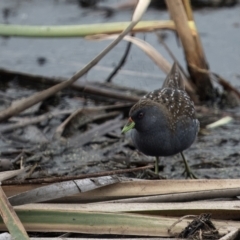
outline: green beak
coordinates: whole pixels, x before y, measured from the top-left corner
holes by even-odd
[[[129,120],[122,130],[122,133],[126,133],[127,132],[135,127],[135,122],[131,120],[133,119],[129,118]]]

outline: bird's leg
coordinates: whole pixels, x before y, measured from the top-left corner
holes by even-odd
[[[155,174],[159,174],[159,156],[156,156],[155,163]]]
[[[183,171],[187,174],[187,178],[197,179],[197,178],[193,172],[191,170],[187,162],[183,153],[184,152],[180,152],[181,155],[185,166],[185,171]]]

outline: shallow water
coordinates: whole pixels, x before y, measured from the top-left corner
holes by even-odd
[[[51,76],[60,76],[69,77],[81,68],[102,50],[109,42],[94,42],[85,40],[81,38],[53,39],[17,38],[0,38],[0,50],[1,54],[0,63],[0,67],[18,71],[29,72],[35,74]],[[240,33],[240,3],[236,7],[230,8],[211,9],[211,8],[198,10],[194,12],[196,22],[201,38],[207,59],[212,71],[216,72],[231,82],[234,86],[240,86],[239,81],[240,70],[239,66],[240,58],[240,49],[239,45]],[[1,23],[7,22],[11,24],[34,25],[66,25],[122,21],[128,21],[131,17],[131,11],[120,11],[107,20],[101,12],[96,12],[83,9],[77,6],[77,1],[50,0],[50,1],[2,0],[0,6],[1,13],[0,18]],[[124,67],[114,79],[117,84],[149,90],[155,89],[160,87],[165,75],[141,50],[134,46]],[[104,81],[122,56],[126,43],[122,42],[85,76],[80,81]],[[181,47],[177,46],[177,41],[173,33],[167,31],[167,37],[166,42],[177,58],[184,67],[185,63]],[[155,47],[165,57],[171,62],[171,59],[163,48],[158,42],[156,35],[152,33],[143,34],[139,33],[137,37],[144,39]],[[162,20],[169,19],[168,12],[149,8],[142,20]],[[3,12],[6,8],[10,10],[7,20],[3,18]],[[114,4],[118,1],[104,1],[101,5],[109,5]],[[38,59],[43,58],[46,60],[44,64],[39,64]]]

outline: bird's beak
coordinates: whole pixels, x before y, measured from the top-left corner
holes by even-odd
[[[122,133],[126,133],[127,132],[135,127],[135,122],[130,118],[132,117],[130,117],[127,123],[122,130]]]

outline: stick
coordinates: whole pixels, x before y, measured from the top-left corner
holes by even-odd
[[[145,0],[145,2],[140,0],[133,15],[133,20],[123,32],[110,44],[98,55],[81,70],[79,71],[66,81],[49,88],[43,91],[36,93],[29,97],[19,101],[12,105],[8,108],[0,112],[0,121],[6,120],[14,115],[16,115],[21,112],[39,102],[47,98],[56,93],[69,86],[85,74],[94,66],[112,49],[123,39],[125,35],[129,33],[138,22],[145,11],[150,1]]]

